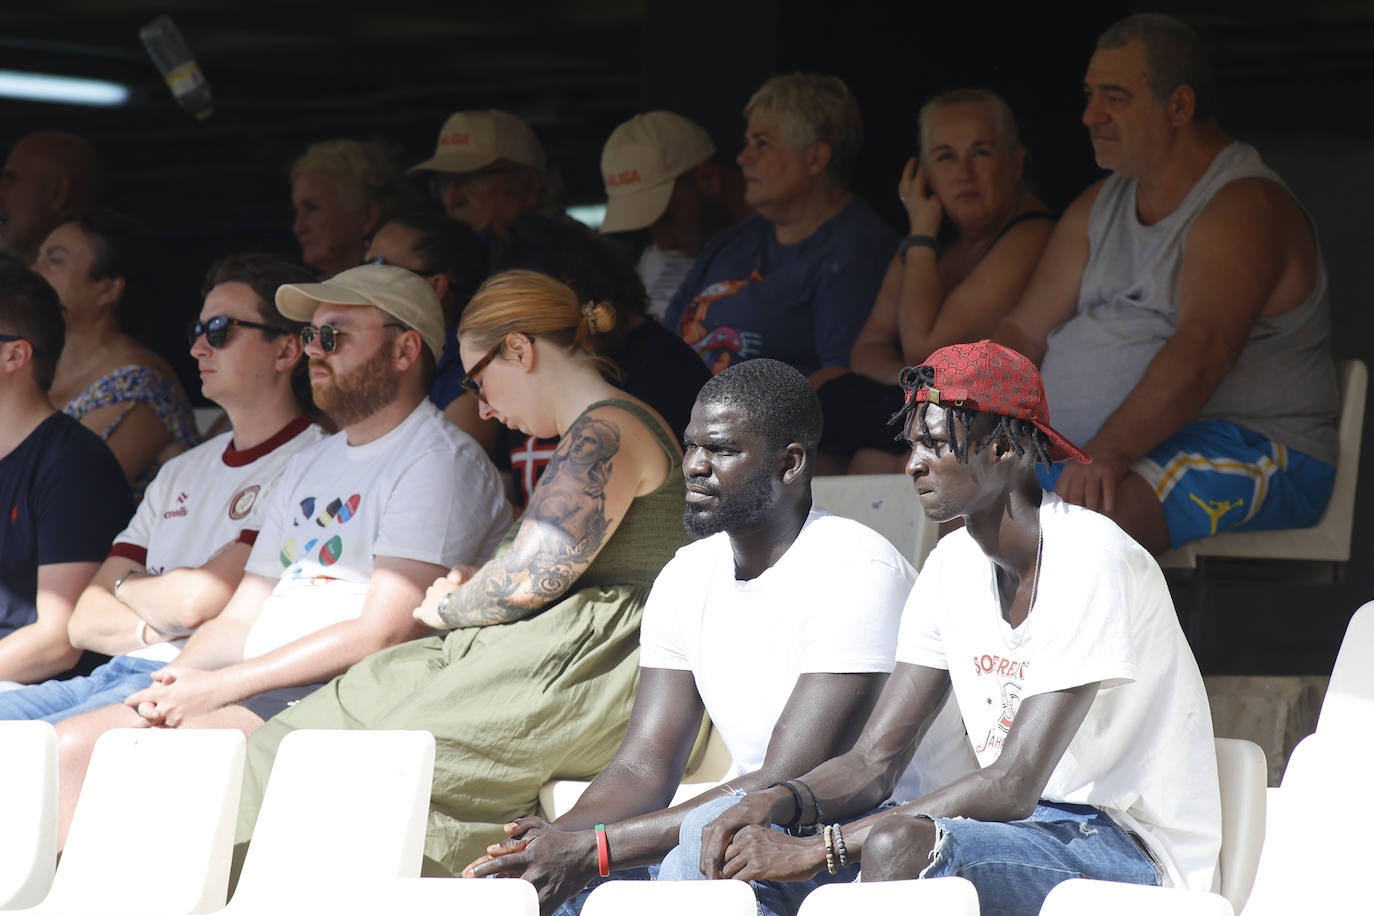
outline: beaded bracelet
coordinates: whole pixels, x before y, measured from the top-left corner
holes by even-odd
[[[610,877],[610,863],[608,843],[605,824],[596,824],[595,829],[598,859],[598,869],[600,877]]]
[[[842,833],[841,824],[836,823],[832,825],[833,841],[839,862],[839,866],[842,868],[848,865],[847,852],[847,847],[843,838]]]
[[[823,832],[824,836],[825,855],[827,868],[829,874],[836,874],[838,870],[835,860],[835,853],[833,833],[833,825],[826,825]]]

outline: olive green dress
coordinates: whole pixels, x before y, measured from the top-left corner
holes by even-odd
[[[590,405],[589,410],[609,403],[627,410],[654,434],[670,460],[671,472],[659,488],[633,502],[611,539],[561,600],[529,618],[510,623],[454,630],[447,635],[408,642],[374,654],[268,722],[250,738],[236,840],[241,844],[251,836],[273,758],[281,738],[297,728],[429,729],[436,737],[437,749],[425,850],[427,873],[457,873],[503,835],[502,824],[536,810],[540,786],[553,778],[588,779],[605,767],[624,737],[638,676],[638,635],[642,609],[654,578],[686,538],[682,523],[684,494],[679,455],[670,435],[636,403],[618,399]],[[519,522],[515,523],[500,550],[508,548]]]

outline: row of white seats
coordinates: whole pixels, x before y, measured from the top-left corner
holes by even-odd
[[[427,731],[297,731],[283,740],[265,793],[255,833],[231,904],[225,905],[245,753],[245,738],[236,730],[118,729],[97,740],[60,862],[55,864],[57,779],[55,730],[44,722],[0,722],[0,910],[57,916],[92,914],[270,913],[283,909],[310,911],[322,897],[357,906],[393,879],[419,876],[434,761],[434,737]]]
[[[45,723],[0,722],[0,910],[48,914],[270,913],[292,911],[377,912],[405,899],[406,913],[443,912],[510,894],[509,913],[537,912],[532,886],[519,882],[418,878],[434,759],[434,738],[426,731],[297,731],[283,741],[268,784],[255,834],[233,900],[224,906],[245,741],[237,731],[135,729],[111,731],[98,740],[60,864],[53,871],[56,809],[56,733]],[[1043,913],[1117,911],[1272,915],[1359,900],[1364,826],[1374,805],[1358,780],[1372,743],[1364,726],[1374,708],[1374,606],[1373,601],[1354,614],[1340,652],[1315,733],[1296,748],[1280,787],[1270,791],[1266,818],[1264,754],[1251,742],[1217,739],[1224,807],[1221,895],[1095,882],[1067,882],[1049,895]],[[976,895],[957,878],[948,881],[836,886],[808,898],[808,916],[856,909],[894,894],[972,900],[973,910],[940,902],[939,912],[976,912]],[[689,912],[728,916],[725,903],[672,909],[707,893],[753,900],[744,884],[693,882],[693,890],[636,882],[611,882],[593,894],[592,916],[633,895],[654,894],[658,916]],[[706,754],[719,768],[723,744]]]

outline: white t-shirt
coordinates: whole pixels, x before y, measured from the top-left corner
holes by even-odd
[[[1027,619],[1015,630],[1002,617],[992,563],[964,529],[945,537],[928,558],[904,612],[897,651],[899,661],[948,670],[975,754],[984,768],[996,760],[1020,704],[1028,697],[1100,681],[1101,689],[1041,795],[1048,800],[1094,805],[1140,836],[1163,865],[1172,885],[1211,891],[1220,842],[1221,813],[1210,711],[1198,667],[1181,631],[1164,578],[1153,558],[1109,519],[1045,493],[1039,513],[1043,543],[1036,599]]]
[[[109,555],[144,565],[150,573],[159,575],[171,569],[201,567],[224,546],[236,541],[252,545],[263,522],[272,491],[290,457],[325,438],[325,433],[302,415],[255,448],[242,451],[234,450],[232,431],[220,435],[166,462],[149,485],[132,521],[115,540]],[[175,658],[186,639],[182,637],[128,653],[133,657],[166,662]]]
[[[641,667],[692,671],[699,695],[735,761],[737,775],[761,768],[772,733],[801,673],[891,672],[901,610],[915,575],[909,563],[881,535],[856,522],[814,507],[795,541],[774,565],[750,581],[737,581],[729,537],[724,532],[682,547],[657,577],[645,607],[641,629]],[[946,731],[935,726],[899,787],[898,796],[911,791],[912,780],[929,790],[946,784],[974,768],[961,727]]]
[[[360,616],[376,556],[408,559],[445,566],[482,563],[493,554],[511,520],[511,511],[495,467],[471,437],[451,423],[426,398],[394,429],[372,442],[350,447],[344,431],[333,435],[288,463],[246,567],[247,571],[279,580],[245,638],[244,658],[253,658],[335,623]]]
[[[694,258],[675,250],[664,250],[651,242],[643,250],[636,266],[636,272],[643,283],[649,296],[648,314],[662,323],[669,303],[695,262]]]

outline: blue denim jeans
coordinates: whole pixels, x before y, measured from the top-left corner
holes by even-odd
[[[1038,914],[1047,893],[1060,882],[1079,877],[1158,886],[1162,880],[1161,870],[1128,833],[1096,807],[1041,800],[1029,818],[1007,822],[986,822],[963,818],[931,818],[938,830],[930,864],[921,872],[920,878],[960,875],[976,885],[982,914]]]
[[[937,827],[936,847],[920,878],[961,875],[977,887],[982,914],[1037,914],[1049,890],[1060,882],[1076,876],[1158,886],[1162,880],[1159,868],[1126,831],[1095,807],[1042,801],[1028,819],[1010,822],[984,822],[963,818],[931,818]],[[699,869],[701,829],[737,801],[738,796],[724,798],[691,812],[682,824],[678,844],[663,861],[658,877],[663,880],[704,879]],[[822,884],[854,880],[859,869],[852,865],[833,876],[824,871],[805,882],[753,882],[760,916],[793,916],[807,894]]]
[[[50,680],[42,683],[0,693],[0,720],[44,720],[55,723],[75,715],[122,702],[129,696],[151,685],[150,673],[166,666],[165,662],[137,659],[121,655],[98,667],[90,675],[62,680]]]
[[[659,869],[658,880],[701,880],[705,878],[700,869],[701,839],[704,827],[737,802],[743,793],[726,796],[693,810],[684,819],[679,831],[679,845],[669,852]],[[799,882],[752,881],[760,916],[794,916],[806,895],[822,884],[852,882],[858,876],[858,867],[852,865],[833,875],[824,870],[810,880]]]

